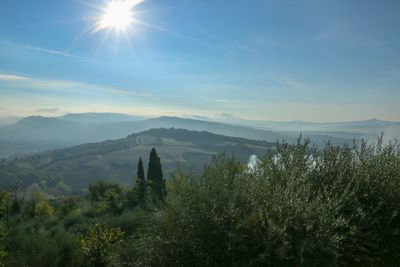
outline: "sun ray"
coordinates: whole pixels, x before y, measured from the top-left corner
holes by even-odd
[[[134,55],[134,48],[132,44],[130,37],[129,39],[128,31],[125,29],[122,31],[124,35],[126,40],[127,40],[128,46],[130,47],[130,51],[132,51]]]
[[[111,33],[111,29],[108,29],[98,45],[93,56],[94,59],[97,56],[101,49],[103,45],[108,38]]]

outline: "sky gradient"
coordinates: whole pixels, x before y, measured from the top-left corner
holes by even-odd
[[[126,34],[103,31],[92,33],[88,30],[99,13],[98,8],[104,7],[108,1],[80,0],[1,0],[0,8],[0,116],[57,115],[69,112],[118,112],[153,116],[164,115],[220,117],[228,115],[242,118],[268,120],[345,121],[375,118],[400,121],[400,0],[260,0],[238,1],[176,0],[167,1],[148,0],[135,7],[134,17],[139,21],[131,25]]]

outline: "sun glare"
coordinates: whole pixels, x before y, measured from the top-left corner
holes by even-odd
[[[98,19],[96,29],[94,30],[110,29],[114,29],[117,31],[125,31],[126,28],[134,22],[133,13],[133,8],[138,4],[144,1],[138,0],[111,0],[104,9],[102,9],[103,12]]]
[[[126,1],[113,1],[108,4],[108,5],[106,9],[104,14],[103,14],[100,22],[100,26],[103,28],[107,28],[111,27],[116,29],[118,30],[122,30],[128,26],[133,20],[132,15],[132,13]]]

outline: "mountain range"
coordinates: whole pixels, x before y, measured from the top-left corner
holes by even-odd
[[[206,131],[217,134],[271,142],[284,139],[289,142],[295,142],[301,133],[319,146],[328,140],[336,144],[351,143],[353,139],[358,140],[363,138],[368,140],[375,139],[382,132],[390,139],[400,137],[400,122],[373,120],[337,123],[313,123],[296,121],[290,122],[258,121],[231,119],[230,123],[214,121],[206,118],[200,119],[169,117],[146,118],[141,116],[113,113],[78,113],[76,114],[68,114],[58,117],[48,117],[34,116],[23,118],[11,124],[0,127],[0,157],[7,157],[39,152],[59,148],[63,148],[86,143],[121,138],[131,134],[155,128],[179,128],[197,131]]]
[[[207,131],[218,134],[259,140],[274,141],[280,138],[280,134],[275,132],[234,125],[173,117],[163,117],[134,121],[100,122],[92,123],[77,121],[65,120],[61,118],[53,118],[36,116],[22,119],[11,125],[0,127],[0,156],[6,157],[11,155],[31,153],[81,144],[125,137],[129,134],[151,129],[156,128],[170,128],[172,127],[198,131]]]

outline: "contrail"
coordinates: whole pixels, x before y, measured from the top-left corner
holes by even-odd
[[[72,54],[62,51],[44,48],[39,47],[35,47],[30,45],[16,43],[8,40],[0,39],[0,44],[6,45],[11,47],[15,47],[27,50],[29,50],[44,53],[70,58],[81,59],[88,59],[77,55]]]
[[[251,77],[251,73],[250,72],[244,82],[243,87],[243,89],[246,89],[248,83]]]

